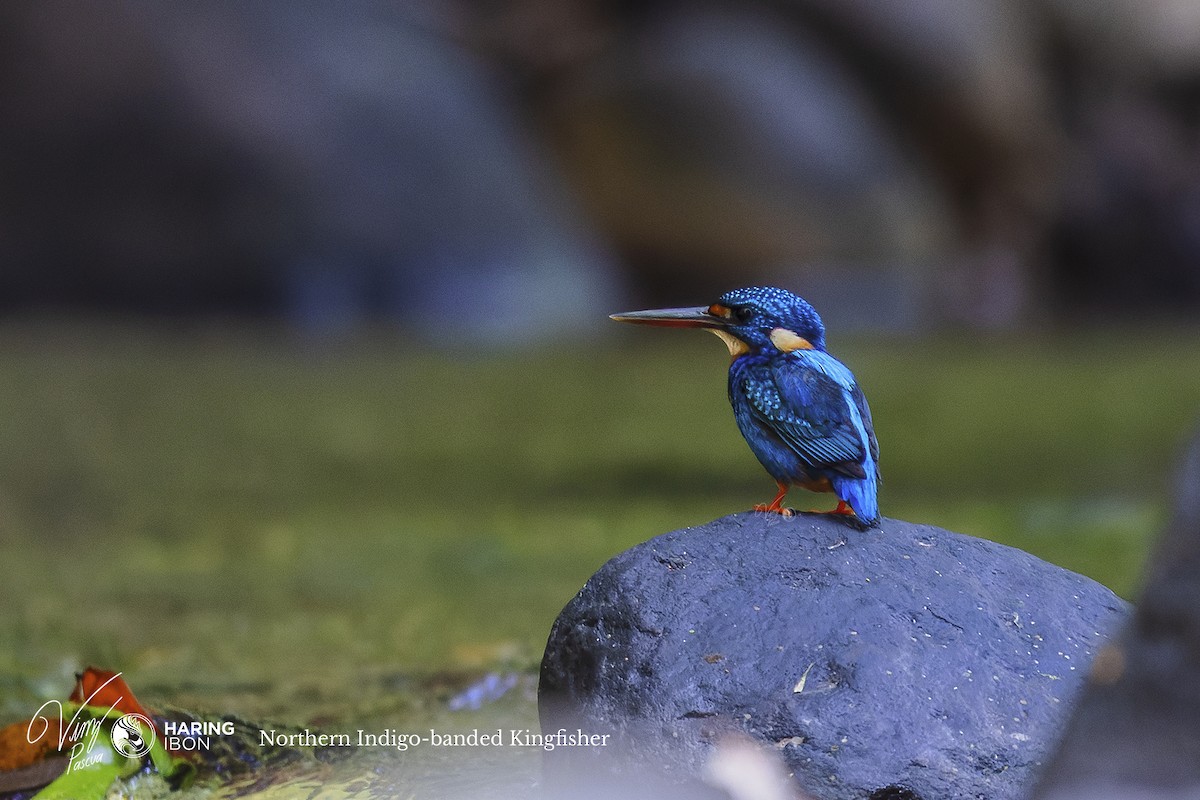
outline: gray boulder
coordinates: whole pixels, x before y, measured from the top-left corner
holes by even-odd
[[[1013,548],[927,526],[885,518],[881,529],[860,532],[831,517],[742,513],[654,538],[613,558],[594,575],[554,622],[542,664],[538,701],[543,730],[610,734],[606,747],[563,747],[546,754],[547,784],[551,789],[576,786],[585,774],[593,787],[613,774],[652,773],[688,783],[701,773],[717,743],[745,734],[780,753],[801,789],[816,798],[863,799],[888,786],[905,788],[875,796],[1002,799],[1022,797],[1056,741],[1095,652],[1128,615],[1129,606],[1103,586]]]

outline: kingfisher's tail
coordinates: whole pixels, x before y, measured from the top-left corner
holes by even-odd
[[[832,482],[836,495],[841,499],[848,503],[862,522],[872,527],[879,526],[880,518],[877,499],[877,481],[874,475],[869,475],[865,478],[835,477]]]

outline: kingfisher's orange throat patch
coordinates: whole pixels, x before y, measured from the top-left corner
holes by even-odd
[[[810,350],[814,349],[814,345],[808,340],[793,331],[783,328],[774,328],[769,335],[770,340],[775,347],[782,352],[791,352],[799,350]]]

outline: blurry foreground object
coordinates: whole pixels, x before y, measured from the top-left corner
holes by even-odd
[[[809,795],[802,793],[793,785],[780,757],[764,748],[760,743],[742,735],[730,735],[720,742],[704,769],[704,778],[710,785],[721,788],[726,792],[731,800],[808,800]]]
[[[1152,559],[1143,592],[1132,620],[1122,634],[1096,656],[1087,688],[1057,754],[1048,767],[1036,797],[1040,800],[1177,800],[1200,797],[1200,439],[1194,439],[1179,474],[1173,518]]]

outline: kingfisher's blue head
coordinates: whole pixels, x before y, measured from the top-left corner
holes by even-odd
[[[724,340],[734,358],[746,353],[773,352],[788,352],[805,349],[825,350],[825,329],[818,313],[807,301],[791,292],[773,287],[750,287],[726,292],[712,305],[705,307],[649,310],[610,315],[613,320],[641,324],[677,327],[698,327],[710,330]]]

